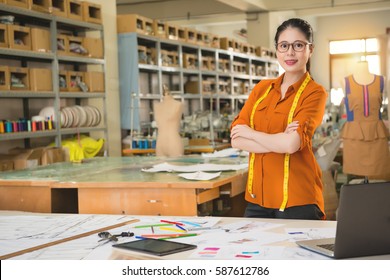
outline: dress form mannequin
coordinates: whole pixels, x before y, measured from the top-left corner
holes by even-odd
[[[355,66],[354,70],[352,75],[354,79],[358,84],[365,85],[369,84],[374,81],[375,75],[369,72],[369,66],[367,61],[359,61]]]
[[[182,113],[183,108],[181,102],[175,100],[170,94],[166,87],[164,86],[163,100],[159,103],[154,103],[154,116],[157,124],[158,130],[156,146],[156,156],[175,157],[180,156],[184,154],[184,147],[179,133],[180,121]]]
[[[343,145],[343,173],[357,175],[368,177],[383,178],[388,176],[390,172],[390,154],[388,146],[388,140],[389,133],[382,120],[380,110],[382,105],[385,80],[383,76],[375,75],[369,72],[368,66],[368,62],[358,62],[352,75],[345,77],[345,105],[347,113],[347,121],[344,126],[342,131]]]

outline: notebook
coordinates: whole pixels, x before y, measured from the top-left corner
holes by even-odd
[[[345,185],[341,186],[339,205],[337,216],[336,238],[332,238],[300,241],[295,242],[301,247],[335,258],[347,258],[377,255],[390,254],[390,182],[382,182],[380,183],[369,183],[349,185]]]

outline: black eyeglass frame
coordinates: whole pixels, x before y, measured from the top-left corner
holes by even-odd
[[[283,53],[288,52],[288,50],[290,49],[290,45],[294,51],[297,52],[303,52],[305,48],[308,45],[313,45],[313,43],[301,41],[302,40],[297,40],[292,43],[289,43],[285,41],[280,42],[276,44],[275,45],[276,50],[281,53]],[[305,45],[305,47],[300,50],[296,50],[294,46],[295,43],[300,43],[304,45]],[[280,44],[284,44],[288,45],[287,49],[283,51],[279,50],[279,46]]]

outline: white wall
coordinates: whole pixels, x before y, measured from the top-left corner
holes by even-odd
[[[315,79],[326,88],[329,89],[330,85],[330,80],[329,67],[330,63],[329,58],[329,41],[331,40],[352,39],[370,37],[383,37],[386,33],[386,28],[390,27],[390,10],[384,10],[386,11],[381,11],[344,15],[317,17],[317,29],[315,33],[315,54],[312,58],[311,70]]]

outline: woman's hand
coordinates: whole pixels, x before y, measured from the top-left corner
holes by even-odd
[[[246,125],[237,125],[233,127],[231,131],[231,139],[236,139],[234,138],[240,137],[250,139],[252,138],[253,129]]]
[[[284,132],[284,133],[289,134],[295,131],[296,131],[299,126],[299,122],[298,121],[294,121],[289,124],[287,126]]]

